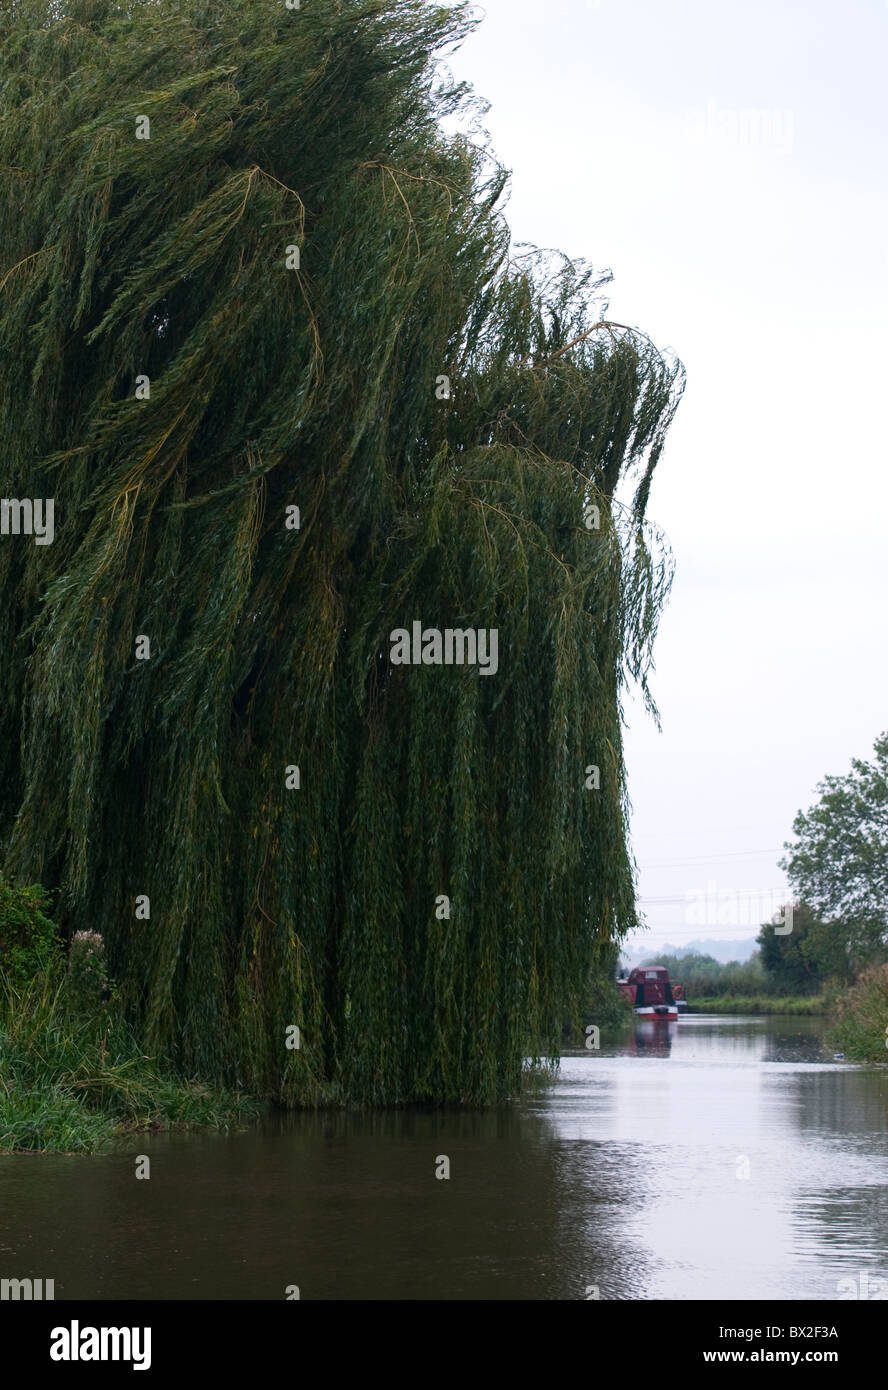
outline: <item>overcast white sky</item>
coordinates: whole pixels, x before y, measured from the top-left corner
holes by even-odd
[[[649,515],[665,529],[675,553],[678,573],[659,637],[653,688],[664,721],[661,735],[639,708],[631,710],[627,744],[635,846],[650,949],[699,937],[742,938],[758,931],[752,895],[786,883],[776,864],[796,811],[812,803],[816,783],[827,773],[843,773],[888,724],[884,622],[888,512],[885,435],[886,185],[887,0],[746,0],[486,0],[486,20],[449,64],[492,104],[485,121],[500,160],[514,172],[508,217],[516,239],[556,248],[613,270],[609,317],[638,326],[683,358],[689,382],[652,490]],[[687,917],[709,883],[715,896],[707,915]]]

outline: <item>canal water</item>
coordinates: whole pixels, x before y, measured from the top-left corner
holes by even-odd
[[[820,1019],[689,1016],[672,1025],[641,1023],[624,1043],[564,1057],[555,1085],[510,1106],[483,1113],[427,1111],[278,1116],[257,1130],[227,1135],[140,1136],[117,1153],[93,1158],[19,1155],[0,1158],[0,1276],[55,1279],[55,1298],[284,1299],[296,1286],[302,1299],[589,1299],[837,1299],[858,1289],[871,1298],[880,1277],[888,1294],[888,1068],[835,1061],[822,1044]],[[136,1179],[136,1155],[150,1156],[150,1179]]]

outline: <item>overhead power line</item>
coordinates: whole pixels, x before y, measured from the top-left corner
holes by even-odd
[[[725,852],[717,854],[701,856],[694,859],[646,861],[639,864],[639,868],[644,869],[659,867],[675,867],[690,866],[710,862],[716,862],[758,857],[766,855],[779,855],[784,853],[783,849],[774,850],[770,849]]]
[[[693,890],[677,895],[639,896],[636,900],[639,904],[656,905],[664,905],[674,903],[690,903],[701,899],[705,901],[710,898],[749,898],[778,895],[791,895],[791,890],[786,884],[769,888],[747,889],[723,889],[711,895]]]

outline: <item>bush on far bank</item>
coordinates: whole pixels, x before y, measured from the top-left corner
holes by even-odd
[[[880,964],[863,971],[855,983],[836,997],[830,1013],[829,1030],[830,1041],[844,1050],[848,1056],[863,1060],[888,1061],[888,964]]]

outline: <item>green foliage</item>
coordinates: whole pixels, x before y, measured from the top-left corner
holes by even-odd
[[[605,1034],[618,1033],[632,1023],[634,1016],[633,1005],[610,978],[601,981],[587,995],[588,1002],[583,1017],[583,1025],[596,1024]]]
[[[9,495],[55,498],[57,538],[51,547],[8,538],[0,548],[0,831],[16,873],[57,883],[74,927],[100,927],[126,1015],[149,1051],[194,1073],[292,1102],[444,1100],[483,1102],[516,1093],[525,1059],[556,1056],[563,1018],[577,1016],[590,967],[636,922],[619,702],[628,679],[645,685],[657,620],[672,575],[667,550],[644,517],[651,481],[682,386],[681,370],[638,332],[602,320],[605,274],[535,250],[513,255],[501,211],[507,176],[485,149],[443,134],[438,121],[471,99],[436,68],[435,55],[469,32],[470,10],[405,0],[314,0],[296,12],[254,3],[22,1],[0,15],[0,230],[6,265],[0,277],[0,440]],[[500,673],[488,680],[472,668],[391,667],[388,634],[412,622],[500,631]],[[151,922],[134,919],[136,895],[151,896]],[[601,767],[601,790],[584,790],[585,765]],[[435,920],[438,893],[451,896],[452,919]],[[301,791],[285,790],[286,766],[301,767]],[[150,636],[151,660],[133,659],[138,634]],[[151,377],[150,400],[135,398],[136,375]],[[286,246],[300,246],[301,269],[285,269]],[[300,506],[301,529],[285,529],[286,506]],[[150,116],[151,139],[135,139],[137,116]],[[435,398],[441,373],[454,383],[451,400]],[[302,1029],[299,1050],[283,1047],[291,1024]],[[600,508],[600,530],[585,526],[587,504]]]
[[[692,1004],[692,1012],[738,1014],[765,1014],[799,1016],[812,1016],[824,1014],[827,1010],[826,999],[821,995],[802,997],[783,996],[775,994],[741,995],[722,994],[709,997],[695,995]]]
[[[828,776],[818,785],[819,801],[805,813],[799,812],[793,824],[796,841],[786,845],[788,853],[781,863],[799,897],[805,900],[830,933],[832,973],[848,974],[884,960],[888,929],[888,733],[876,739],[872,761],[852,760],[852,771],[844,776]]]
[[[604,1033],[620,1033],[634,1018],[632,1005],[616,985],[619,961],[619,946],[615,944],[603,950],[590,973],[584,996],[584,1007],[579,1027],[575,1024],[569,1028],[573,1045],[584,1046],[582,1028],[590,1024],[597,1025]]]
[[[806,903],[796,903],[790,912],[780,914],[783,926],[791,924],[792,930],[787,933],[775,930],[774,924],[763,925],[757,938],[762,963],[768,980],[778,994],[818,994],[827,980],[849,979],[851,967],[846,936],[840,923],[824,923],[819,921]]]
[[[87,1017],[99,1016],[110,988],[105,962],[104,944],[101,936],[96,932],[81,931],[74,934],[70,946],[66,992],[75,1012]]]
[[[47,972],[54,975],[62,969],[61,945],[54,924],[44,911],[50,907],[50,896],[40,885],[20,886],[10,883],[0,870],[0,981],[4,981],[13,989],[25,988],[35,976]]]
[[[695,953],[680,956],[661,953],[644,964],[665,966],[669,972],[671,983],[683,985],[687,999],[696,1006],[697,998],[713,999],[723,996],[749,996],[768,992],[769,985],[758,953],[754,953],[746,963],[733,961],[723,964],[712,956]]]
[[[864,1060],[888,1062],[888,964],[870,967],[862,973],[854,985],[839,995],[831,1011],[829,1033],[830,1041],[844,1050],[848,1056]]]
[[[73,1014],[59,982],[38,976],[21,992],[0,981],[0,1152],[17,1149],[91,1152],[110,1146],[127,1131],[192,1125],[227,1128],[255,1118],[261,1109],[254,1097],[217,1090],[174,1075],[143,1054],[126,1023],[112,1012],[97,1017]]]

